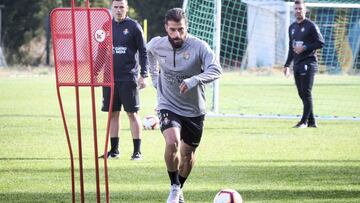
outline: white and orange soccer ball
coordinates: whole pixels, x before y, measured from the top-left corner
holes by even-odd
[[[221,189],[216,195],[213,202],[216,203],[242,203],[243,201],[241,195],[236,191],[232,189]]]
[[[142,123],[143,124],[143,128],[146,130],[153,130],[158,128],[159,126],[159,120],[157,116],[151,115],[147,115],[149,116],[145,116]]]

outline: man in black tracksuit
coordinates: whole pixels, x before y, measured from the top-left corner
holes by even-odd
[[[119,148],[120,113],[122,106],[129,119],[131,132],[133,140],[134,150],[131,159],[134,160],[141,160],[141,154],[140,148],[141,144],[141,121],[138,113],[139,109],[139,90],[146,86],[145,78],[147,77],[147,57],[145,43],[142,30],[138,23],[127,16],[128,8],[128,4],[127,0],[112,0],[111,10],[113,17],[112,23],[113,41],[113,51],[114,77],[114,92],[113,107],[110,120],[110,136],[111,148],[107,155],[108,158],[119,158]],[[102,111],[109,111],[110,95],[110,88],[104,86],[103,93],[103,102]],[[140,75],[138,78],[139,70],[136,58],[137,51],[138,52],[140,71]]]
[[[301,120],[293,127],[297,128],[317,127],[314,116],[313,109],[312,93],[311,93],[314,80],[314,76],[317,69],[317,63],[316,50],[322,48],[324,44],[324,39],[315,23],[305,18],[306,10],[305,4],[303,0],[295,0],[294,9],[296,20],[296,22],[292,23],[289,28],[289,48],[288,57],[284,69],[284,73],[287,77],[289,74],[289,66],[293,60],[293,68],[296,86],[297,86],[298,93],[303,103],[303,114]]]

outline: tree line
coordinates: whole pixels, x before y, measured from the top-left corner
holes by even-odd
[[[8,65],[15,65],[19,64],[24,65],[38,66],[49,62],[47,56],[50,49],[47,38],[50,39],[49,30],[49,15],[52,10],[57,7],[71,7],[71,0],[0,0],[0,5],[4,6],[2,13],[1,45]],[[142,26],[144,18],[148,20],[148,37],[149,39],[155,36],[161,36],[166,34],[164,30],[164,16],[166,11],[173,7],[181,7],[183,0],[128,0],[130,9],[129,16],[137,20]],[[89,0],[90,7],[99,7],[110,8],[111,0]],[[85,6],[85,0],[74,0],[76,7]]]

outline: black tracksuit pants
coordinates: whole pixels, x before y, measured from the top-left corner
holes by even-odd
[[[305,123],[314,123],[315,121],[314,115],[313,112],[313,107],[312,90],[316,68],[316,64],[308,63],[309,64],[304,64],[298,65],[301,67],[296,67],[294,70],[295,83],[298,91],[299,97],[301,98],[303,105],[303,112],[302,117],[300,122]]]

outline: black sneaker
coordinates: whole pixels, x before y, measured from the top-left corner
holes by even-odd
[[[315,122],[310,122],[312,123],[309,122],[307,127],[313,128],[317,128],[317,123]]]
[[[120,156],[119,152],[115,152],[109,151],[107,154],[107,159],[118,159]],[[104,155],[102,155],[98,158],[104,158]]]
[[[134,152],[132,156],[131,155],[131,160],[138,161],[136,160],[141,160],[142,159],[141,154],[140,152]]]
[[[308,127],[307,123],[302,122],[298,122],[295,126],[292,127],[295,128],[307,128]]]

